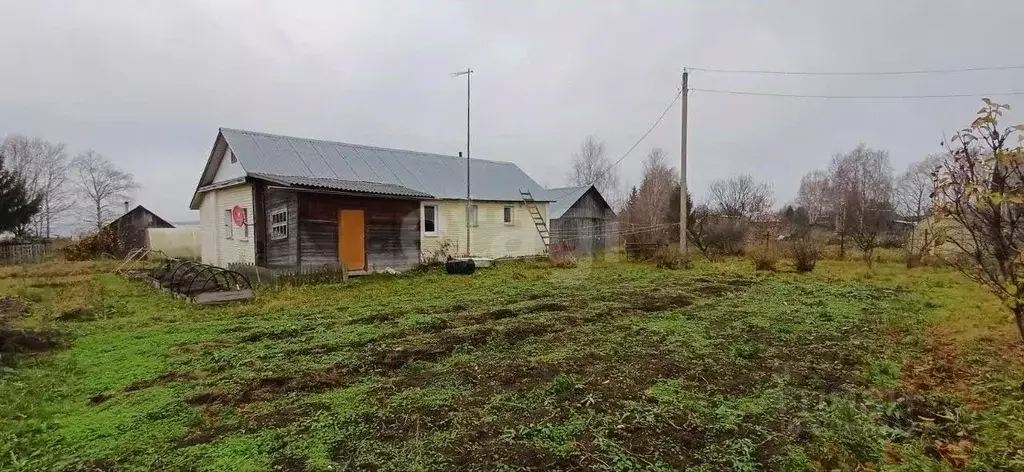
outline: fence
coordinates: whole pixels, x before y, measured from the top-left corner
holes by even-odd
[[[0,265],[26,264],[43,262],[50,251],[50,245],[43,243],[27,243],[25,244],[6,244],[0,245]]]
[[[151,228],[147,229],[148,237],[148,249],[164,252],[168,257],[197,260],[201,258],[201,235],[200,228]]]
[[[326,284],[344,282],[348,280],[348,272],[345,266],[341,264],[314,266],[305,266],[295,269],[270,269],[249,263],[232,263],[228,268],[243,275],[256,285],[285,286]]]

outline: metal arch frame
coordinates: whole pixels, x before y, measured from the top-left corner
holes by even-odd
[[[239,280],[244,281],[247,289],[253,289],[252,285],[250,281],[247,277],[240,273],[236,271],[230,270],[225,270],[224,273],[231,275],[234,282],[234,286],[241,290],[241,284],[239,284]]]
[[[198,271],[192,273],[192,277],[189,281],[185,286],[184,293],[189,296],[193,296],[193,292],[199,291],[201,290],[193,290],[194,283],[199,276],[209,271],[214,271],[213,277],[209,278],[203,282],[204,284],[216,276],[218,270],[224,270],[218,267],[210,265],[201,265]],[[185,274],[186,277],[189,274]]]
[[[187,274],[191,267],[197,266],[201,264],[191,261],[180,261],[179,260],[180,264],[172,270],[166,278],[169,282],[173,283],[175,277],[182,268],[188,267],[182,275]]]

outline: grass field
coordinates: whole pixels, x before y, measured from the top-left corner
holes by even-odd
[[[508,263],[470,276],[426,275],[365,277],[348,284],[261,290],[253,303],[201,309],[102,271],[111,267],[100,264],[57,264],[0,270],[0,293],[27,302],[27,314],[18,317],[17,301],[5,301],[9,327],[33,330],[48,341],[35,352],[3,357],[0,374],[0,470],[763,470],[1024,470],[1024,350],[998,300],[945,268],[905,269],[900,265],[823,261],[812,274],[754,272],[744,260],[697,264],[693,269],[673,271],[625,262],[583,260],[576,269],[551,269],[544,263]]]

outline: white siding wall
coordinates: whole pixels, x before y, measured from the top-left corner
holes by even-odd
[[[218,183],[242,177],[247,175],[239,162],[231,163],[231,154],[230,149],[225,145],[225,150],[221,157],[219,166],[211,183]]]
[[[207,192],[200,206],[200,215],[202,231],[202,262],[223,267],[235,262],[251,263],[255,261],[255,239],[253,223],[254,211],[253,204],[252,185],[244,184]],[[232,237],[227,237],[225,229],[225,210],[229,210],[236,206],[248,209],[249,236],[244,237],[244,227],[232,226]]]
[[[491,258],[537,255],[544,253],[544,246],[527,208],[520,202],[473,202],[478,208],[478,225],[470,229],[470,255]],[[421,225],[421,250],[424,255],[431,255],[446,241],[450,242],[454,255],[466,255],[465,201],[451,200],[422,203],[438,205],[440,218],[437,237],[423,234]],[[514,215],[511,225],[503,223],[503,208],[511,205]],[[547,203],[538,203],[542,216],[547,219]]]

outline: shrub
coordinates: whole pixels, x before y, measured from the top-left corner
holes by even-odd
[[[104,228],[96,233],[82,238],[77,242],[67,246],[61,250],[65,258],[70,261],[80,261],[120,255],[123,249],[120,245],[116,233],[110,228]]]
[[[690,263],[689,256],[685,254],[680,253],[678,246],[672,245],[660,247],[654,254],[651,260],[655,263],[656,267],[666,269],[679,269],[689,267]]]
[[[750,258],[753,263],[756,270],[771,271],[775,271],[777,262],[779,258],[775,249],[769,247],[757,246],[757,247],[749,251]]]
[[[715,259],[725,256],[743,255],[744,247],[749,229],[749,224],[745,219],[736,217],[720,217],[707,222],[703,226],[702,244],[704,255],[710,259]]]
[[[458,243],[448,239],[445,239],[440,241],[437,247],[433,250],[428,252],[421,256],[420,270],[424,270],[431,267],[441,266],[459,254]]]
[[[791,242],[789,246],[790,254],[794,261],[795,267],[798,272],[810,272],[814,270],[816,263],[822,256],[822,248],[821,244],[811,238],[803,238]]]

